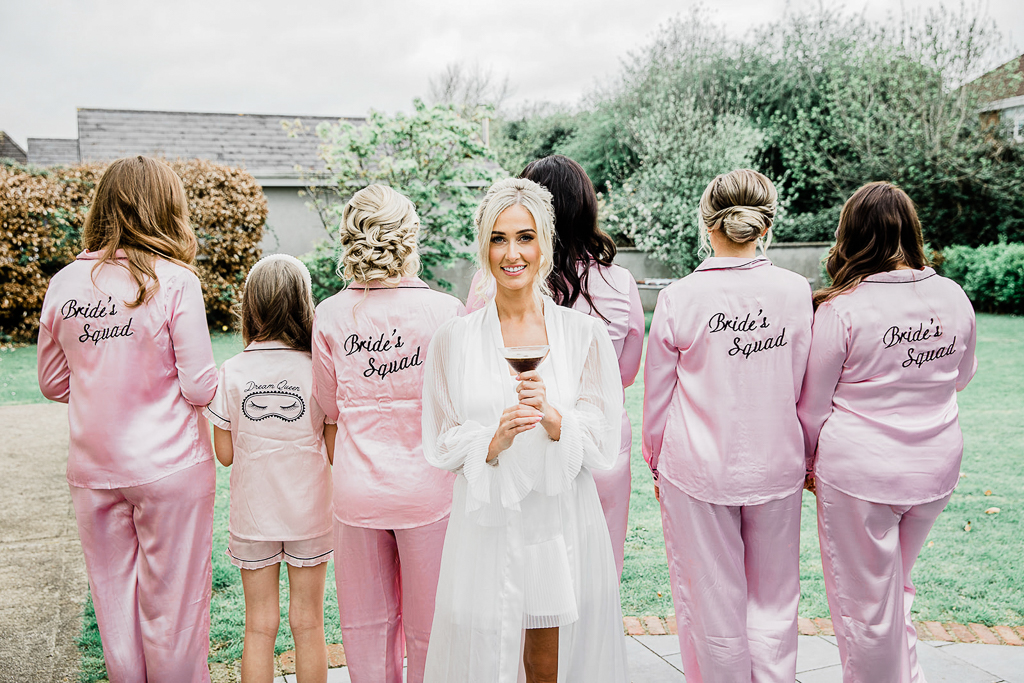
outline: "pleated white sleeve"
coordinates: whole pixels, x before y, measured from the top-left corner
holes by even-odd
[[[430,343],[424,367],[422,422],[423,452],[428,462],[435,467],[456,472],[461,471],[469,483],[469,494],[483,502],[498,500],[498,482],[496,477],[488,477],[488,471],[497,469],[486,464],[486,458],[489,444],[499,423],[485,425],[464,418],[462,406],[464,344],[466,333],[464,319],[453,319],[439,329]]]
[[[587,354],[580,373],[578,384],[569,395],[576,396],[571,406],[555,406],[562,415],[560,440],[549,442],[545,460],[544,483],[545,494],[554,495],[569,488],[583,465],[590,469],[609,470],[616,464],[620,448],[622,401],[622,389],[617,357],[612,342],[604,326],[595,321],[590,325],[592,336],[577,348],[587,348]]]

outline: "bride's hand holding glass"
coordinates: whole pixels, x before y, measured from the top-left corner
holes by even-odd
[[[553,441],[559,440],[561,428],[561,414],[547,402],[545,385],[539,373],[534,370],[520,373],[517,377],[520,381],[516,388],[518,394],[520,405],[529,406],[542,415],[540,423]]]

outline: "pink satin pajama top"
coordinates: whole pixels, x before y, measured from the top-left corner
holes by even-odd
[[[844,493],[867,501],[895,505],[914,505],[937,500],[952,492],[958,481],[963,444],[955,393],[966,386],[975,373],[975,315],[971,304],[958,284],[926,268],[891,271],[870,276],[854,289],[819,306],[815,314],[811,353],[798,412],[804,429],[808,467],[813,466],[817,478]]]
[[[433,333],[446,321],[465,312],[459,299],[430,289],[420,278],[404,278],[396,288],[356,283],[318,305],[314,324],[313,367],[316,396],[328,417],[338,422],[333,471],[335,519],[349,526],[383,529],[406,529],[431,524],[449,515],[455,474],[432,467],[423,456],[421,429],[423,366]]]
[[[213,425],[232,433],[233,455],[230,479],[229,531],[239,538],[266,541],[296,541],[319,537],[333,531],[331,474],[323,434],[325,422],[330,422],[314,398],[310,355],[275,341],[251,342],[243,352],[226,361],[221,367],[218,392],[204,413]]]
[[[160,259],[154,261],[159,287],[148,303],[129,309],[124,302],[136,299],[138,287],[126,268],[108,263],[93,271],[100,253],[85,251],[50,280],[42,308],[38,345],[38,375],[41,392],[49,399],[69,403],[70,440],[67,479],[72,486],[99,489],[125,488],[149,483],[213,457],[208,427],[200,412],[215,394],[217,379],[200,281],[190,270]]]
[[[656,477],[662,476],[691,497],[709,503],[728,506],[757,505],[789,495],[801,488],[804,477],[802,436],[796,410],[809,351],[812,316],[811,292],[806,278],[771,264],[766,258],[709,258],[704,261],[694,272],[660,292],[649,335],[644,380],[643,454]]]

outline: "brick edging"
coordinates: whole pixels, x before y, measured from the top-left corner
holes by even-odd
[[[951,622],[945,624],[934,621],[914,622],[920,640],[935,641],[995,644],[1011,646],[1024,646],[1024,625],[1015,627],[1000,625],[989,627],[977,623],[963,624]],[[632,636],[649,635],[677,635],[676,617],[645,616],[641,617],[627,616],[622,618],[625,633]],[[798,620],[799,633],[806,636],[823,635],[834,635],[831,619],[822,618],[810,619],[801,616]],[[346,662],[343,647],[339,644],[329,644],[329,668],[344,666]],[[294,674],[294,651],[289,651],[277,656],[278,670],[285,674]]]
[[[920,640],[954,642],[994,644],[1014,646],[1024,646],[1024,625],[1015,627],[1000,625],[989,627],[978,623],[962,624],[951,622],[945,624],[934,621],[914,622]],[[624,629],[627,635],[652,635],[677,634],[677,627],[675,617],[662,618],[654,616],[634,617],[623,617]],[[820,618],[812,619],[801,617],[797,620],[800,635],[834,635],[831,619]]]

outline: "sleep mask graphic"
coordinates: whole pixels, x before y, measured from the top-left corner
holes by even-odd
[[[268,391],[251,393],[244,398],[242,405],[243,414],[251,420],[258,421],[273,417],[289,422],[298,420],[305,413],[305,405],[303,400],[300,396],[286,392]]]

